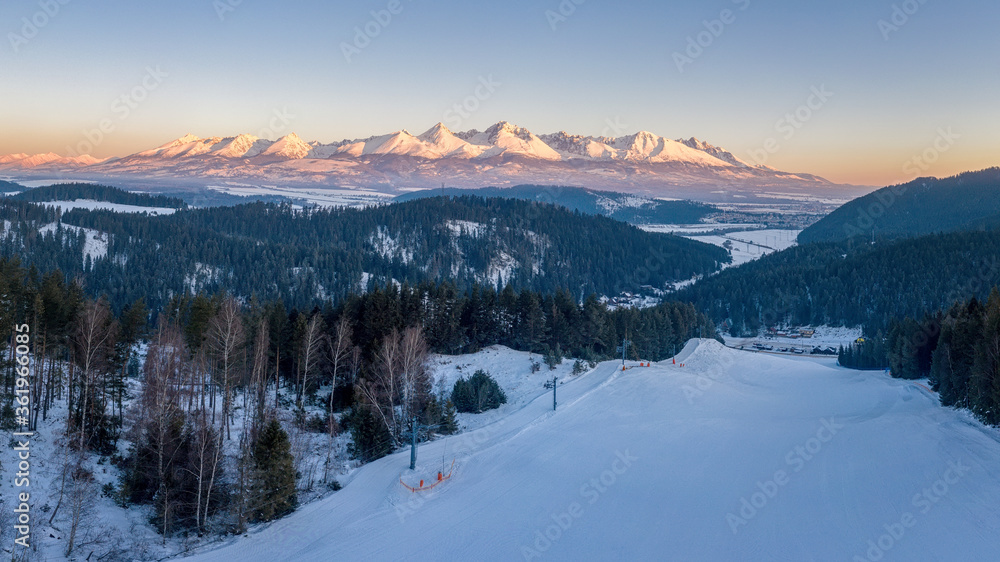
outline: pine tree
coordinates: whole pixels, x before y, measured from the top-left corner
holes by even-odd
[[[447,435],[451,435],[458,432],[457,412],[454,403],[449,398],[445,403],[442,421],[440,425],[440,433]]]
[[[392,452],[392,437],[385,425],[373,413],[370,408],[363,404],[361,398],[356,398],[355,403],[347,419],[352,436],[352,441],[349,450],[353,457],[364,462],[370,462],[383,457]]]
[[[253,450],[254,474],[252,487],[254,507],[252,517],[254,521],[270,521],[281,517],[293,511],[297,505],[296,477],[289,439],[287,434],[276,419],[271,419],[259,436]]]

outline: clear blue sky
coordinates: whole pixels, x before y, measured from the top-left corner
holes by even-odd
[[[187,133],[205,136],[271,132],[276,136],[294,131],[307,140],[333,141],[406,129],[419,134],[440,120],[464,130],[508,120],[540,134],[561,130],[588,135],[629,133],[645,130],[673,138],[694,136],[727,148],[746,160],[774,138],[766,163],[782,170],[813,172],[837,181],[878,185],[912,178],[913,158],[937,144],[935,161],[920,169],[930,176],[1000,164],[1000,43],[998,2],[983,0],[843,0],[587,1],[557,0],[486,2],[400,0],[398,12],[384,27],[370,14],[394,4],[388,0],[346,2],[237,0],[179,0],[168,2],[53,0],[6,0],[0,7],[0,127],[0,152],[66,152],[106,118],[112,127],[92,152],[98,156],[121,155],[155,146]],[[496,85],[466,119],[447,112],[491,76]],[[366,25],[378,35],[347,60],[342,50]],[[810,100],[815,108],[797,128],[778,121]],[[705,47],[679,70],[676,59],[702,31]],[[891,24],[895,5],[914,11],[898,29],[880,28],[879,19]],[[733,14],[709,43],[704,21],[717,20],[726,8]],[[137,92],[146,98],[129,108],[119,97],[141,87],[144,80],[156,88]],[[824,102],[809,97],[814,86],[834,94]],[[43,13],[47,4],[60,6],[54,17]],[[147,78],[147,68],[158,69],[167,76]],[[45,23],[33,31],[21,18]],[[950,130],[950,140],[938,140],[938,130]],[[292,115],[284,124],[274,112]]]

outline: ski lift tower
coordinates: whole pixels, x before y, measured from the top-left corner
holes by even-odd
[[[411,445],[410,470],[415,470],[417,451],[417,438],[420,429],[434,429],[440,427],[441,424],[433,425],[427,425],[419,424],[417,416],[414,416],[411,421]]]
[[[622,366],[624,370],[625,365],[627,349],[633,343],[629,340],[623,338],[622,345],[618,346],[617,351],[622,352]]]

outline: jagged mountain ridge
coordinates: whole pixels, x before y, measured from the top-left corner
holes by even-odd
[[[293,132],[273,141],[247,134],[202,138],[189,134],[152,149],[102,161],[86,156],[64,158],[54,154],[32,156],[19,154],[0,157],[0,170],[12,170],[29,175],[52,173],[83,179],[132,178],[211,183],[232,180],[302,185],[375,188],[383,191],[440,186],[442,181],[456,187],[510,186],[524,184],[574,185],[649,195],[688,197],[709,187],[720,193],[775,189],[801,191],[845,188],[813,175],[786,173],[745,162],[727,150],[693,138],[674,140],[644,131],[620,137],[594,137],[559,132],[540,136],[504,120],[482,131],[453,132],[441,122],[417,136],[405,130],[366,138],[327,143],[307,142]]]

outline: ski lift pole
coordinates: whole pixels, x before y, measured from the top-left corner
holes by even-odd
[[[629,341],[631,340],[623,339],[622,344],[619,349],[622,353],[622,368],[624,371],[626,360],[626,354],[628,346],[633,342]]]
[[[553,376],[553,410],[555,411],[557,407],[556,393],[557,385],[557,377]]]
[[[417,441],[417,418],[415,415],[412,419],[411,428],[411,447],[410,470],[415,470],[416,457]]]

